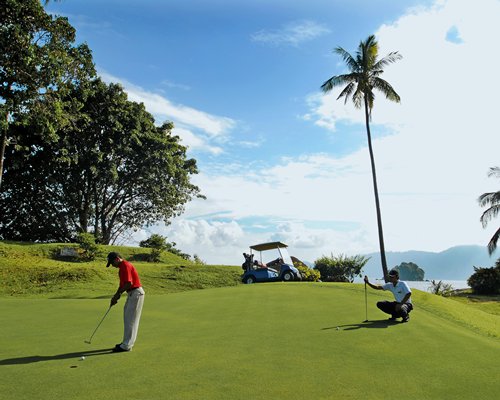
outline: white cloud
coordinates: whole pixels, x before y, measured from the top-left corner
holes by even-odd
[[[169,88],[181,89],[187,91],[191,90],[191,87],[187,85],[169,81],[167,80],[165,80],[161,82],[161,84]]]
[[[183,144],[192,150],[197,150],[212,153],[210,154],[216,155],[221,154],[224,150],[219,146],[214,146],[210,145],[208,141],[204,137],[200,135],[195,135],[192,131],[188,129],[174,127],[172,133],[179,136],[182,140]]]
[[[210,142],[223,143],[228,140],[229,135],[236,125],[236,121],[230,118],[217,116],[186,106],[172,103],[166,98],[158,94],[146,91],[142,88],[102,71],[100,74],[104,81],[119,83],[123,86],[128,95],[129,100],[145,104],[146,109],[154,116],[156,121],[160,123],[167,120],[173,121],[176,127],[175,133],[179,135],[185,144],[196,150],[205,151],[214,154],[220,154],[223,150],[218,146],[211,145]]]
[[[382,56],[397,49],[405,58],[387,68],[383,78],[390,82],[402,98],[401,104],[392,104],[378,95],[373,112],[374,147],[387,251],[419,250],[440,251],[458,244],[486,244],[496,227],[484,230],[478,220],[482,211],[476,199],[483,192],[495,190],[499,182],[487,177],[489,167],[499,165],[500,136],[496,119],[498,104],[496,95],[500,90],[500,81],[491,78],[494,66],[500,64],[500,53],[495,51],[500,30],[497,19],[500,14],[500,2],[493,0],[470,1],[441,1],[430,9],[414,9],[391,25],[384,25],[376,32]],[[169,227],[169,236],[184,252],[199,254],[210,263],[238,264],[244,261],[240,255],[251,244],[276,239],[288,242],[293,255],[308,261],[330,253],[365,253],[379,250],[369,156],[366,147],[343,157],[335,157],[325,154],[308,154],[299,159],[283,159],[274,167],[249,170],[244,166],[230,169],[231,173],[197,175],[194,180],[209,200],[196,200],[187,205],[185,214]],[[339,135],[348,134],[340,131],[338,122],[358,124],[363,129],[363,112],[336,100],[335,93],[327,96],[314,94],[309,97],[310,111],[304,118]],[[461,40],[460,44],[449,42],[447,34],[453,26]],[[477,59],[488,58],[487,73]],[[389,129],[392,135],[380,137],[375,132]]]
[[[321,24],[311,21],[295,21],[285,25],[281,29],[271,30],[261,30],[251,35],[251,39],[256,42],[260,42],[276,46],[285,45],[297,46],[303,43],[314,39],[330,32],[328,28]]]
[[[393,104],[378,96],[373,113],[372,125],[390,125],[398,134],[374,141],[379,187],[382,197],[382,209],[389,249],[412,248],[412,237],[419,234],[418,245],[435,250],[450,245],[470,242],[485,243],[485,234],[478,223],[480,211],[476,201],[477,196],[495,185],[494,181],[486,182],[485,177],[489,166],[498,165],[498,148],[500,141],[496,125],[497,92],[500,88],[500,82],[490,79],[489,74],[482,74],[477,64],[478,57],[487,56],[492,66],[500,61],[498,53],[490,50],[496,47],[496,38],[500,33],[496,19],[500,12],[500,2],[492,0],[484,0],[479,2],[445,1],[428,10],[416,9],[390,26],[382,26],[376,34],[381,46],[381,56],[396,49],[404,56],[403,60],[387,68],[385,77],[402,97],[402,104]],[[315,123],[333,130],[338,121],[362,123],[363,112],[343,105],[343,101],[335,101],[337,93],[320,97],[313,95],[308,99],[312,107],[310,116],[316,116]],[[446,36],[452,27],[460,33],[461,43],[451,43]],[[401,233],[402,226],[407,226],[407,232]]]

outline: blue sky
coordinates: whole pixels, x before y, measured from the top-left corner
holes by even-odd
[[[500,141],[496,116],[500,83],[490,78],[499,62],[496,39],[499,35],[500,1],[494,0],[463,1],[459,0],[300,0],[64,0],[49,3],[47,11],[67,16],[77,31],[77,42],[88,42],[99,73],[106,81],[122,83],[131,100],[143,102],[159,124],[166,120],[174,121],[175,130],[198,163],[200,173],[192,179],[208,198],[188,203],[185,213],[167,226],[160,224],[135,233],[123,242],[132,245],[156,232],[164,235],[186,253],[196,254],[209,263],[242,264],[242,253],[252,244],[279,239],[289,244],[291,254],[308,261],[333,253],[357,254],[378,251],[375,209],[363,112],[336,100],[338,91],[325,96],[318,89],[326,79],[345,72],[342,61],[331,51],[339,45],[353,54],[360,41],[375,33],[382,55],[398,50],[404,58],[387,68],[383,76],[403,98],[401,104],[390,103],[379,95],[373,111],[372,128],[387,251],[422,250],[439,252],[457,244],[486,244],[496,227],[495,221],[484,230],[478,220],[482,211],[476,199],[483,192],[498,190],[498,182],[486,177],[489,167],[497,166]]]

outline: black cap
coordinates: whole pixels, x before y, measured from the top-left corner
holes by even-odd
[[[116,252],[110,252],[107,257],[108,262],[107,263],[106,267],[107,269],[116,258],[121,258],[120,254]]]
[[[397,270],[393,269],[390,271],[389,271],[388,275],[391,276],[395,276],[399,277],[399,274]]]

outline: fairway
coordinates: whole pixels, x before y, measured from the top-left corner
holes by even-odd
[[[382,399],[394,398],[417,399],[465,399],[496,398],[500,396],[498,362],[500,358],[499,317],[472,310],[465,305],[417,291],[414,297],[415,309],[409,324],[389,323],[375,305],[376,300],[390,297],[383,293],[368,292],[368,323],[363,323],[365,316],[364,290],[362,285],[317,283],[272,283],[146,296],[137,345],[131,353],[112,354],[108,350],[121,340],[123,299],[111,311],[95,335],[91,346],[85,343],[108,307],[109,299],[26,299],[0,298],[0,333],[0,399],[114,399],[121,398],[154,399]],[[479,314],[478,322],[456,321],[449,316],[454,312],[463,316]],[[436,313],[432,311],[449,307],[451,311]],[[397,391],[399,395],[390,396],[391,391]]]

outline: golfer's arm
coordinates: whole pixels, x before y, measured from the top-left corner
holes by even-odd
[[[123,286],[119,286],[115,295],[119,298],[123,292],[124,292],[130,289],[132,285],[132,283],[130,282],[126,282]]]
[[[403,299],[402,298],[401,304],[405,304],[410,298],[411,296],[411,292],[407,294],[406,294]]]
[[[124,286],[119,286],[116,292],[113,297],[115,303],[116,302],[120,299],[122,293],[130,289],[132,284],[130,283],[132,282],[128,282],[123,285]]]
[[[366,283],[372,288],[376,290],[382,290],[384,289],[380,286],[379,285],[375,285],[369,282]]]

